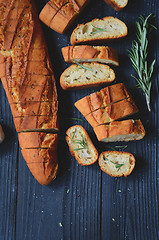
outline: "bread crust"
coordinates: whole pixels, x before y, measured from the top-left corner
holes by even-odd
[[[63,34],[70,26],[81,10],[87,5],[88,1],[89,0],[61,0],[63,1],[55,0],[51,0],[46,4],[40,13],[39,17],[41,21],[55,31],[56,31],[61,34]]]
[[[128,0],[127,1],[122,7],[113,0],[104,0],[106,3],[117,11],[121,11],[124,7],[125,8],[128,3]]]
[[[106,61],[103,63],[109,64],[113,64],[117,66],[119,66],[118,55],[116,50],[112,48],[103,46],[96,46],[83,45],[79,46],[69,46],[62,48],[62,51],[64,59],[67,62],[75,62],[73,61],[83,62],[92,61],[93,59],[97,62],[101,62]]]
[[[57,148],[58,140],[58,134],[54,134],[41,132],[20,132],[22,133],[18,133],[18,138],[21,149],[26,149],[41,148],[50,148],[55,149]]]
[[[71,127],[66,131],[66,140],[69,147],[70,152],[72,156],[74,156],[78,163],[83,166],[86,165],[90,165],[96,162],[98,158],[98,152],[92,142],[88,134],[85,129],[81,126],[80,125],[76,125]],[[71,133],[72,129],[77,129],[77,132],[80,128],[80,130],[83,134],[84,139],[87,146],[88,148],[88,145],[91,146],[92,153],[93,151],[95,156],[94,160],[88,161],[90,162],[85,162],[84,159],[79,156],[79,151],[83,151],[81,150],[75,151],[74,152],[73,147],[71,143],[72,140],[70,136],[70,131]]]
[[[122,38],[126,36],[128,32],[127,25],[126,27],[125,23],[118,19],[113,17],[105,17],[101,19],[98,19],[96,18],[91,21],[84,24],[78,24],[76,28],[73,31],[71,35],[70,41],[72,45],[80,44],[85,43],[99,42],[105,40],[105,41],[118,39]],[[85,35],[85,38],[79,39],[75,37],[75,33],[77,32],[80,27],[84,26],[93,25],[97,22],[102,21],[108,21],[106,20],[111,21],[109,20],[114,20],[118,22],[118,23],[124,27],[124,33],[117,35],[119,36],[113,36],[115,37],[111,36],[112,37],[108,36],[107,37],[101,36],[103,34],[100,34],[100,38],[98,35],[98,37],[96,36],[90,37],[91,36],[89,33],[89,37],[86,37]]]
[[[125,141],[138,140],[142,139],[145,135],[145,131],[143,126],[140,120],[136,120],[128,119],[130,120],[117,121],[109,123],[111,124],[104,125],[100,125],[94,128],[94,131],[98,140],[98,141],[102,141],[105,139],[109,139],[109,142],[111,142],[111,138],[115,136],[117,137],[117,136],[138,134],[138,138],[134,139],[132,136],[132,139],[126,139],[126,136],[124,140]],[[117,141],[119,141],[113,139],[112,142]]]
[[[106,107],[114,103],[125,99],[131,97],[127,89],[123,83],[119,83],[119,84],[112,85],[104,88],[99,91],[101,92],[96,92],[89,95],[79,100],[74,104],[79,111],[81,112],[84,117],[91,113],[92,112],[101,108],[102,108]]]
[[[31,0],[26,0],[24,1],[18,0],[12,1],[1,1],[0,6],[1,6],[0,17],[2,20],[0,26],[0,76],[13,114],[15,125],[17,131],[53,131],[58,130],[57,112],[58,108],[57,95],[56,86],[52,68],[43,34],[36,12],[35,6]],[[28,133],[28,136],[20,140],[23,146],[38,147],[38,149],[23,149],[23,155],[28,165],[32,165],[30,168],[33,174],[41,184],[47,184],[56,176],[58,167],[57,156],[57,141],[52,139],[42,141],[42,133]],[[32,155],[32,153],[36,155],[36,161]],[[45,149],[39,149],[46,147]]]
[[[107,152],[102,152],[100,155],[98,160],[99,164],[100,167],[102,171],[103,171],[109,175],[113,177],[119,177],[123,176],[126,177],[131,174],[135,166],[135,158],[132,154],[128,152],[116,151],[105,151]],[[129,157],[129,162],[130,160],[129,166],[130,164],[129,169],[128,173],[123,171],[117,172],[121,169],[117,167],[116,172],[115,174],[114,170],[107,169],[107,165],[106,167],[107,161],[109,162],[109,161],[108,157],[110,156],[114,156],[116,155],[121,156],[121,159],[126,156]],[[102,159],[105,154],[107,157],[106,161],[102,161],[104,160]],[[113,165],[115,162],[113,161],[115,160],[111,161]]]

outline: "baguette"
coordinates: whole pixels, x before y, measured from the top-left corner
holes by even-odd
[[[145,137],[145,131],[143,126],[140,120],[134,120],[130,119],[130,120],[119,121],[111,122],[110,124],[106,125],[100,125],[94,128],[94,131],[99,142],[100,141],[105,142],[128,141],[139,140]]]
[[[104,0],[106,3],[117,11],[119,11],[126,7],[127,3],[128,5],[128,0]]]
[[[78,44],[80,43],[95,42],[103,40],[110,40],[122,38],[126,36],[128,31],[127,28],[127,26],[120,20],[116,18],[112,17],[105,17],[102,19],[95,19],[90,22],[88,22],[85,24],[80,24],[76,27],[71,35],[71,40],[70,40],[72,45]]]
[[[69,46],[62,48],[62,53],[65,61],[68,62],[72,63],[77,62],[95,62],[115,65],[115,66],[119,66],[118,55],[116,50],[112,48],[103,46],[96,46],[82,45],[80,46]]]
[[[80,165],[90,165],[97,161],[98,157],[98,153],[86,131],[83,127],[79,125],[77,125],[70,127],[66,132],[66,140],[69,147],[69,149],[73,157],[74,156]]]
[[[114,103],[125,99],[130,97],[130,95],[127,89],[123,83],[119,83],[111,86],[109,86],[100,90],[100,92],[95,92],[79,100],[74,104],[77,109],[81,112],[84,117],[98,109],[106,107]]]
[[[126,177],[131,174],[135,166],[135,158],[132,154],[127,152],[111,151],[105,151],[107,152],[102,152],[99,157],[99,165],[102,171],[113,177],[119,177],[123,176]]]
[[[5,137],[1,124],[0,126],[0,144],[4,141]]]
[[[61,86],[64,90],[79,89],[97,86],[114,81],[115,77],[115,74],[113,70],[108,66],[103,64],[93,63],[83,63],[79,66],[76,64],[71,65],[71,66],[64,71],[60,78],[60,84]]]
[[[32,0],[20,0],[8,1],[2,0],[0,4],[0,18],[1,22],[0,27],[0,77],[10,105],[16,129],[19,132],[26,132],[25,139],[28,139],[25,143],[25,147],[29,146],[32,148],[27,150],[23,147],[23,156],[35,178],[42,184],[46,185],[56,176],[58,167],[57,154],[57,141],[52,142],[43,150],[43,142],[37,146],[38,137],[37,133],[31,134],[30,132],[54,132],[58,131],[58,124],[57,115],[58,107],[56,86],[51,64],[43,34],[37,15],[34,3]],[[32,147],[33,135],[36,140]],[[46,152],[44,160],[42,155],[38,155]],[[33,155],[35,151],[36,157],[36,164]],[[23,145],[24,141],[20,140],[20,146]],[[52,151],[53,155],[48,154]],[[55,138],[50,136],[53,140]],[[38,134],[42,137],[41,133]]]
[[[85,117],[86,119],[93,128],[98,127],[96,126],[112,122],[113,121],[127,117],[138,112],[138,108],[137,107],[131,98],[127,98],[129,99],[125,99],[119,102],[114,103],[102,109],[99,109],[93,112],[92,112],[86,116]]]
[[[41,21],[47,25],[49,27],[59,33],[62,34],[69,28],[74,20],[85,6],[88,2],[88,0],[77,0],[79,1],[71,0],[61,0],[63,1],[55,0],[51,0],[46,4],[40,13],[39,17]]]

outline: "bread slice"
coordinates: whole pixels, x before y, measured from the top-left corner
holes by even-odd
[[[116,50],[107,46],[96,46],[83,45],[79,46],[69,46],[62,48],[62,51],[64,59],[67,62],[73,63],[76,62],[95,62],[114,65],[117,66],[119,66],[118,55]]]
[[[126,8],[127,3],[128,5],[128,0],[104,0],[106,3],[117,11],[119,11],[123,9],[125,6]]]
[[[82,113],[84,117],[91,113],[92,112],[101,108],[107,107],[108,106],[114,103],[125,99],[130,97],[130,95],[127,89],[123,83],[119,83],[119,84],[112,85],[107,87],[100,90],[100,92],[95,92],[79,100],[74,104],[78,110]]]
[[[79,1],[71,0],[61,0],[63,1],[55,0],[51,0],[46,4],[40,13],[39,17],[41,21],[54,30],[61,34],[63,34],[70,26],[77,16],[86,5],[87,5],[88,1],[89,0],[77,0]]]
[[[72,65],[64,71],[60,78],[60,83],[61,87],[65,90],[78,89],[86,88],[96,86],[100,86],[98,85],[109,83],[115,80],[115,74],[113,70],[108,66],[103,64],[95,63],[81,63],[80,65],[74,64]]]
[[[129,99],[125,99],[119,102],[114,103],[102,109],[99,109],[85,116],[86,119],[90,124],[93,128],[98,127],[96,126],[112,122],[113,121],[127,117],[138,112],[138,108],[137,107],[131,98],[127,98]]]
[[[71,152],[72,156],[74,156],[80,165],[90,165],[97,161],[98,157],[98,153],[86,131],[83,127],[79,125],[77,125],[70,127],[66,132],[66,140],[68,144],[70,152]]]
[[[103,40],[110,40],[122,38],[126,36],[128,31],[127,26],[120,20],[116,18],[112,17],[105,17],[102,19],[95,19],[90,22],[88,22],[85,24],[79,24],[74,30],[71,36],[71,44],[73,45],[81,43],[91,42],[95,42]]]
[[[113,177],[119,177],[123,176],[126,177],[131,174],[135,166],[135,158],[132,154],[127,152],[111,151],[105,151],[107,152],[102,152],[99,157],[99,165],[102,171],[103,171]]]
[[[44,149],[48,148],[48,149],[52,148],[53,149],[57,148],[58,138],[58,134],[53,134],[41,132],[20,132],[22,133],[18,133],[18,138],[21,149],[30,149],[39,148]]]
[[[140,120],[136,120],[130,119],[129,120],[117,121],[111,122],[110,124],[106,125],[100,125],[94,128],[94,131],[98,140],[104,142],[111,142],[128,141],[139,140],[145,137],[145,131],[143,126]]]

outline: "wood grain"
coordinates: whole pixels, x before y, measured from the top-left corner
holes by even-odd
[[[64,63],[61,53],[61,48],[69,44],[69,37],[74,27],[79,23],[89,21],[95,17],[114,16],[119,18],[127,23],[129,31],[127,38],[122,41],[109,43],[110,46],[115,48],[119,51],[120,61],[120,67],[115,69],[117,82],[124,82],[128,88],[133,88],[136,82],[130,75],[134,73],[127,55],[127,49],[130,49],[132,40],[135,39],[135,22],[141,14],[146,15],[152,12],[156,15],[155,24],[159,25],[159,0],[139,0],[129,1],[128,5],[122,12],[116,12],[111,8],[102,0],[92,0],[89,6],[76,21],[67,34],[62,36],[56,33],[43,25],[43,27],[54,69],[58,89],[59,103],[59,115],[61,130],[59,146],[59,157],[60,169],[56,180],[48,186],[42,186],[38,184],[29,171],[19,149],[17,138],[9,106],[3,89],[0,82],[0,123],[2,123],[6,136],[5,142],[0,147],[0,240],[75,240],[124,240],[159,240],[159,234],[159,157],[159,110],[158,106],[159,100],[158,74],[159,68],[159,31],[153,32],[150,49],[151,53],[151,59],[156,58],[156,63],[155,72],[153,76],[152,101],[152,111],[149,113],[146,107],[145,98],[139,89],[131,90],[133,96],[140,111],[139,115],[146,129],[146,136],[143,140],[134,142],[119,144],[128,146],[126,150],[134,154],[136,158],[136,166],[132,174],[127,178],[112,178],[101,171],[97,163],[88,167],[83,167],[77,164],[76,160],[70,155],[65,140],[65,132],[68,127],[75,124],[81,124],[88,132],[99,152],[107,150],[106,145],[98,143],[91,127],[86,121],[76,121],[70,118],[77,118],[84,119],[74,106],[74,102],[100,88],[80,90],[70,92],[66,92],[61,89],[59,83],[59,79],[60,75],[69,64]],[[39,12],[46,1],[36,0],[37,8]]]

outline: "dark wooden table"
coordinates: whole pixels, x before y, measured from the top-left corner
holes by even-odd
[[[0,120],[3,126],[6,137],[5,141],[0,147],[0,240],[67,240],[71,239],[90,240],[159,240],[158,192],[159,186],[159,160],[158,156],[159,152],[159,88],[158,84],[159,56],[159,32],[158,30],[152,34],[151,46],[151,59],[156,58],[156,63],[155,70],[152,81],[152,111],[148,112],[145,102],[145,98],[139,89],[132,90],[136,83],[130,75],[135,74],[127,55],[127,49],[130,49],[132,40],[135,39],[135,22],[141,14],[145,16],[152,12],[156,15],[155,24],[159,25],[159,0],[130,0],[128,5],[122,12],[116,12],[111,8],[102,0],[92,0],[91,3],[74,24],[68,33],[63,36],[44,26],[43,26],[50,55],[53,65],[58,88],[59,106],[59,115],[61,128],[61,132],[59,146],[59,161],[60,167],[57,179],[48,186],[42,186],[34,179],[26,165],[20,151],[11,113],[10,108],[1,83],[0,84]],[[136,158],[136,166],[132,174],[127,178],[113,178],[101,171],[97,163],[88,167],[81,167],[70,154],[65,141],[65,132],[68,127],[75,124],[82,124],[88,131],[94,143],[100,152],[106,150],[106,144],[98,143],[91,127],[86,121],[82,122],[71,119],[76,118],[84,119],[74,106],[74,102],[82,97],[91,93],[94,89],[81,90],[70,92],[62,91],[59,85],[59,77],[62,72],[67,66],[63,60],[60,49],[69,44],[70,34],[78,22],[82,23],[90,20],[96,17],[103,17],[106,16],[114,16],[120,18],[128,25],[129,33],[125,40],[108,43],[119,51],[120,61],[120,67],[115,69],[116,75],[116,82],[124,82],[127,87],[131,89],[132,94],[140,110],[139,116],[144,124],[146,131],[146,136],[143,140],[119,144],[128,146],[126,150],[134,154]],[[37,9],[40,11],[46,1],[40,0],[36,0]],[[100,88],[94,88],[95,91]]]

